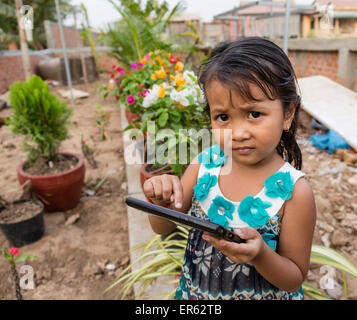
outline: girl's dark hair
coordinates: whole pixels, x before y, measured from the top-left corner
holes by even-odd
[[[258,101],[251,93],[249,87],[249,83],[254,83],[261,89],[268,99],[273,100],[278,99],[282,102],[284,115],[290,110],[290,106],[295,106],[295,114],[290,128],[288,132],[283,131],[280,141],[276,149],[280,156],[300,170],[302,165],[302,158],[300,149],[296,141],[295,136],[297,128],[298,114],[301,103],[301,98],[297,91],[297,82],[294,70],[287,56],[280,47],[268,40],[258,37],[247,37],[234,41],[228,41],[222,42],[214,47],[208,60],[201,64],[200,69],[199,83],[206,96],[205,89],[211,80],[215,79],[235,90],[248,101]],[[209,107],[208,102],[205,109],[209,114]]]

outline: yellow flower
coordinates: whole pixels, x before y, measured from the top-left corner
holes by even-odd
[[[152,74],[151,77],[153,80],[157,80],[157,78],[156,74]]]
[[[154,61],[155,59],[158,63],[159,61],[160,66],[164,66],[165,64],[165,63],[161,57],[155,57]]]
[[[184,109],[187,108],[180,103],[178,103],[178,109]]]
[[[180,73],[184,68],[184,64],[180,61],[178,61],[175,66],[175,70],[179,71]]]
[[[162,84],[161,86],[160,84],[160,89],[158,91],[158,96],[161,98],[165,97],[166,91],[165,93],[165,89]]]
[[[170,76],[170,81],[174,81],[175,80],[175,76],[171,75]]]
[[[180,86],[185,84],[185,80],[182,74],[179,74],[175,76],[175,81],[177,86]]]
[[[155,74],[158,79],[162,79],[165,78],[166,74],[164,70],[165,69],[161,69],[157,71],[155,71]]]
[[[178,101],[174,101],[174,104],[177,104],[178,109],[185,109],[186,107],[179,102]]]
[[[146,55],[145,57],[140,60],[140,63],[145,64],[148,62]]]

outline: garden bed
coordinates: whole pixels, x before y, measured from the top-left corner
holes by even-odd
[[[75,85],[74,88],[89,93],[89,98],[75,101],[70,132],[70,139],[63,142],[60,151],[72,151],[81,155],[81,134],[87,145],[94,151],[97,168],[93,169],[86,160],[86,178],[80,202],[75,208],[66,212],[45,213],[45,236],[35,243],[19,248],[20,253],[31,253],[39,257],[26,263],[33,267],[35,274],[35,289],[22,291],[24,299],[113,299],[118,289],[114,289],[103,296],[103,291],[114,281],[115,277],[129,262],[129,248],[127,214],[124,198],[126,194],[126,184],[125,165],[123,157],[122,133],[120,125],[120,110],[115,109],[116,100],[109,97],[105,100],[98,92],[97,86],[100,81],[95,84]],[[5,125],[0,130],[0,161],[1,193],[7,200],[13,200],[21,194],[16,174],[16,166],[26,158],[21,148],[21,137],[13,135]],[[13,299],[7,261],[0,258],[0,278],[2,279],[0,289],[0,299]],[[97,102],[107,114],[106,134],[107,140],[102,141],[94,121],[97,111]],[[9,249],[10,245],[0,232],[0,247]],[[67,87],[51,87],[51,91],[61,98],[58,91]],[[0,112],[1,117],[10,116],[10,109],[5,109]],[[19,268],[23,263],[17,263]]]

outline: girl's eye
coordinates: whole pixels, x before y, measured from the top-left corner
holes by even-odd
[[[217,119],[224,122],[228,120],[228,118],[229,118],[227,114],[221,114],[217,116],[216,119]]]
[[[255,118],[253,119],[258,118],[261,116],[261,113],[259,112],[258,112],[253,111],[249,112],[249,118]]]

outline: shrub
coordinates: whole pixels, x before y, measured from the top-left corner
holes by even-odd
[[[7,122],[14,134],[24,135],[24,149],[27,153],[27,166],[41,158],[47,162],[54,158],[62,141],[68,138],[68,131],[69,119],[72,113],[72,109],[58,99],[55,95],[50,93],[47,84],[39,77],[34,75],[25,82],[16,81],[10,88],[10,101],[13,111],[11,118]]]

